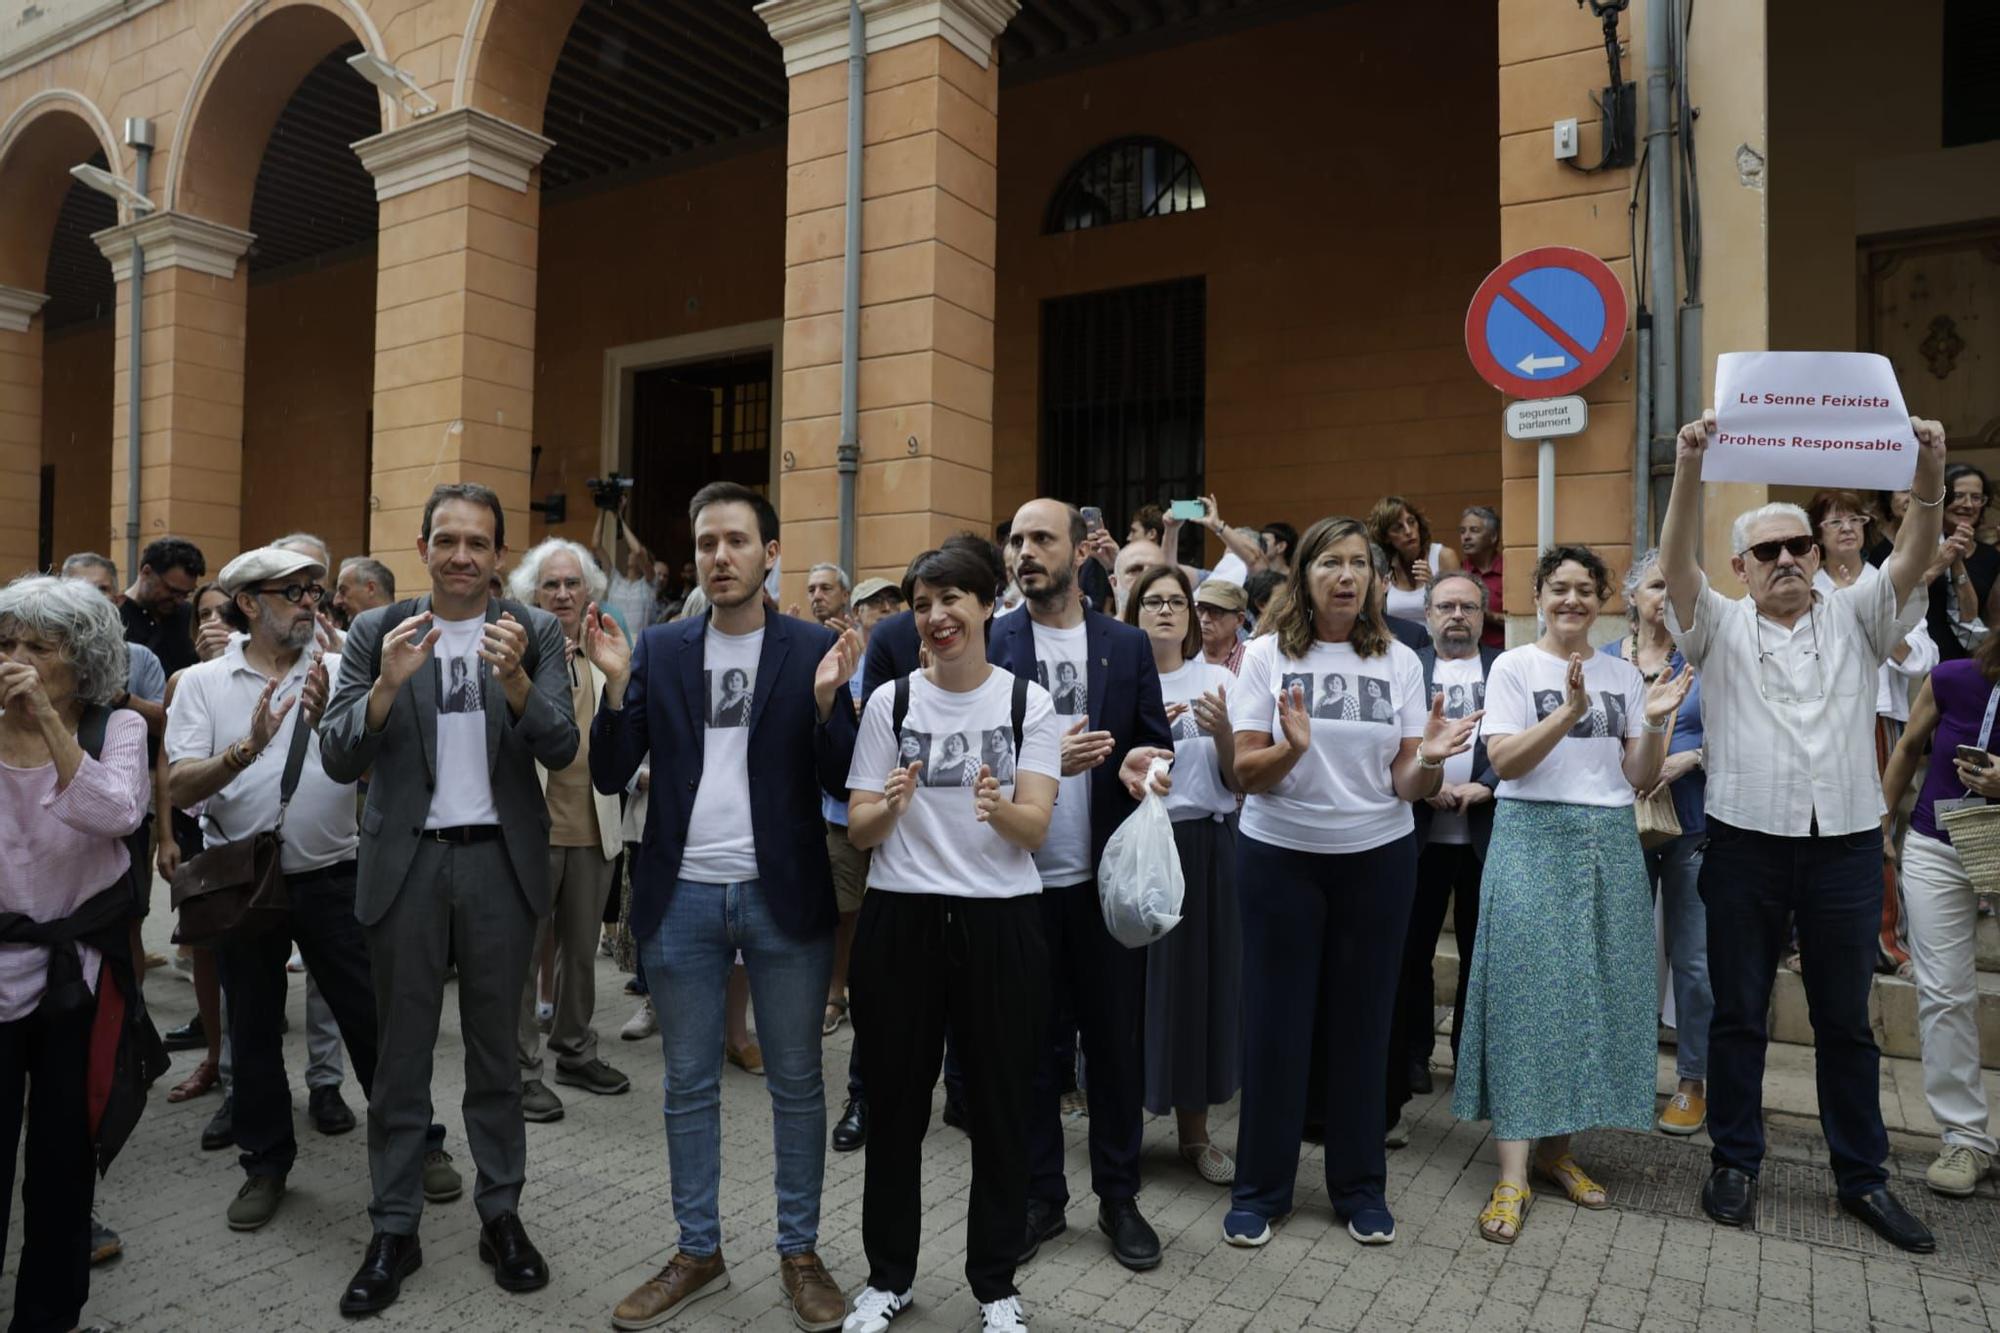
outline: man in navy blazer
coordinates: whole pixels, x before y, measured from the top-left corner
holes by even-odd
[[[1009,532],[1009,554],[1027,603],[1023,611],[994,618],[988,633],[989,661],[1062,693],[1062,759],[1063,777],[1048,835],[1035,859],[1043,881],[1042,921],[1053,970],[1053,1014],[1068,1010],[1076,1019],[1088,1070],[1089,1136],[1093,1190],[1099,1198],[1099,1226],[1111,1239],[1114,1256],[1129,1269],[1146,1270],[1160,1263],[1160,1241],[1137,1209],[1143,1090],[1142,1025],[1145,954],[1115,942],[1103,924],[1096,886],[1098,864],[1111,833],[1135,809],[1152,757],[1171,756],[1172,740],[1149,640],[1142,631],[1085,607],[1077,583],[1086,529],[1078,510],[1060,501],[1040,498],[1021,507]],[[1030,1196],[1022,1263],[1067,1227],[1058,1077],[1052,1040],[1037,1076],[1029,1130]]]
[[[634,650],[608,616],[591,607],[584,648],[606,679],[606,697],[590,729],[591,780],[601,793],[621,792],[648,753],[652,756],[649,809],[634,870],[631,926],[654,1000],[666,1062],[665,1117],[679,1248],[659,1274],[631,1293],[613,1314],[619,1327],[647,1327],[728,1286],[719,1219],[721,1073],[726,976],[739,949],[749,974],[774,1121],[779,1270],[796,1322],[803,1329],[836,1329],[845,1315],[844,1297],[815,1254],[826,1136],[820,1025],[833,962],[837,910],[821,812],[821,791],[843,799],[858,724],[845,689],[861,658],[859,632],[841,634],[769,611],[761,590],[779,551],[777,515],[764,496],[732,482],[699,490],[690,505],[700,579],[712,610],[703,617],[647,628]]]

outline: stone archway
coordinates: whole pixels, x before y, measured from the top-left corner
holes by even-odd
[[[474,107],[530,131],[541,132],[551,82],[558,59],[583,0],[473,0],[452,87],[452,105]]]

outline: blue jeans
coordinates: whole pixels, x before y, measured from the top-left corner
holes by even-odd
[[[779,1254],[793,1255],[816,1250],[826,1139],[820,1025],[836,947],[832,929],[806,940],[783,933],[772,918],[758,881],[714,884],[679,880],[656,933],[640,942],[640,958],[658,1016],[665,1063],[664,1106],[672,1195],[681,1251],[698,1259],[719,1254],[721,1242],[718,1202],[721,1144],[720,1092],[726,983],[736,952],[741,949],[748,976],[773,1113]]]
[[[1677,1051],[1676,1072],[1680,1079],[1703,1081],[1707,1077],[1709,1028],[1715,1003],[1708,972],[1707,912],[1699,891],[1705,833],[1684,834],[1646,852],[1647,865],[1661,909],[1661,927],[1671,971],[1676,1014]]]

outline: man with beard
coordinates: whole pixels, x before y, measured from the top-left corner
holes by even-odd
[[[491,580],[505,549],[504,510],[490,487],[462,482],[437,485],[424,506],[416,550],[431,578],[429,593],[360,615],[350,629],[321,733],[326,772],[343,783],[369,773],[355,912],[366,932],[378,1019],[379,1064],[368,1111],[373,1235],[339,1303],[344,1314],[376,1313],[398,1299],[401,1282],[420,1267],[421,1178],[429,1145],[431,1072],[448,963],[455,958],[465,1065],[464,1125],[477,1170],[478,1253],[507,1292],[545,1287],[550,1271],[517,1216],[527,1159],[516,1037],[518,1006],[539,918],[550,912],[549,817],[535,764],[558,770],[573,761],[579,744],[561,628],[548,612],[493,598]],[[445,708],[445,661],[460,662],[472,690],[469,708]]]
[[[843,796],[858,724],[847,686],[862,655],[858,631],[834,632],[769,610],[763,584],[779,556],[778,516],[765,496],[733,482],[702,487],[689,506],[708,615],[649,628],[634,648],[597,607],[587,614],[583,650],[606,679],[604,700],[591,726],[590,769],[597,791],[616,794],[651,755],[651,798],[637,862],[630,918],[658,1018],[666,1065],[665,1122],[678,1245],[665,1266],[615,1307],[612,1323],[622,1329],[649,1328],[728,1288],[720,1207],[721,1087],[726,976],[739,949],[747,968],[763,1047],[774,1134],[779,1275],[796,1324],[807,1331],[838,1328],[845,1315],[845,1299],[816,1253],[826,1138],[820,1023],[832,968],[838,912],[821,811],[822,794]],[[740,723],[712,695],[704,683],[740,677],[746,700]]]
[[[153,651],[168,676],[197,662],[190,626],[192,615],[188,602],[206,571],[205,556],[191,541],[165,536],[150,543],[142,552],[139,571],[118,604],[128,642],[140,643]]]
[[[320,762],[317,739],[307,736],[284,824],[281,860],[291,904],[285,925],[217,945],[216,953],[225,992],[234,1070],[234,1130],[246,1178],[226,1214],[232,1230],[254,1230],[269,1221],[279,1206],[296,1153],[290,1091],[281,1048],[287,954],[295,939],[353,1060],[364,1090],[373,1083],[377,1052],[376,1015],[367,947],[355,915],[357,830],[353,783],[329,777]],[[186,669],[177,685],[166,739],[171,799],[178,808],[202,807],[204,842],[211,848],[248,839],[275,826],[293,739],[316,725],[327,700],[328,675],[340,661],[313,653],[325,566],[311,554],[273,546],[246,552],[222,570],[217,584],[232,600],[222,615],[238,632],[220,658]]]
[[[333,618],[343,631],[349,628],[353,620],[365,611],[389,604],[395,600],[395,579],[392,571],[382,562],[366,556],[353,556],[342,562],[340,566],[332,606]]]
[[[1432,1092],[1429,1059],[1433,1045],[1433,961],[1448,900],[1453,906],[1456,937],[1467,954],[1476,935],[1480,876],[1493,825],[1496,776],[1489,770],[1482,738],[1467,752],[1446,760],[1439,791],[1415,806],[1418,863],[1416,892],[1406,941],[1388,1075],[1392,1147],[1399,1133],[1407,1141],[1407,1127],[1397,1123],[1409,1095]],[[1485,589],[1476,576],[1461,572],[1441,576],[1426,588],[1426,618],[1433,645],[1418,651],[1428,699],[1447,697],[1446,717],[1456,719],[1475,714],[1483,704],[1485,679],[1499,651],[1482,643]],[[1452,1050],[1458,1051],[1457,1025],[1464,1010],[1467,967],[1461,966],[1453,1015]]]
[[[1139,1272],[1159,1265],[1161,1243],[1138,1209],[1144,1059],[1140,1036],[1146,954],[1119,946],[1103,924],[1095,880],[1105,843],[1143,795],[1152,758],[1171,757],[1172,739],[1149,639],[1142,631],[1085,607],[1076,584],[1088,533],[1079,511],[1061,501],[1038,498],[1016,512],[1008,541],[1028,614],[995,619],[990,632],[988,659],[1021,677],[1075,681],[1063,725],[1061,790],[1049,831],[1035,859],[1043,884],[1041,913],[1053,971],[1052,1014],[1073,1013],[1081,1036],[1089,1076],[1091,1184],[1099,1200],[1098,1223],[1120,1264]],[[1021,1263],[1032,1259],[1042,1242],[1064,1232],[1067,1199],[1054,1035],[1036,1079],[1029,1131],[1030,1197]]]

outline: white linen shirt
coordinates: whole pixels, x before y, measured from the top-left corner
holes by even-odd
[[[1758,614],[1750,598],[1728,599],[1713,591],[1704,574],[1692,623],[1683,627],[1669,598],[1666,625],[1689,662],[1701,673],[1706,813],[1731,825],[1778,836],[1847,835],[1878,826],[1884,808],[1874,750],[1878,667],[1924,613],[1927,593],[1918,588],[1899,612],[1889,578],[1865,579],[1829,595],[1816,593],[1811,610],[1788,629]]]
[[[211,758],[248,734],[251,718],[268,678],[248,663],[243,651],[247,638],[234,635],[222,657],[187,668],[180,677],[168,718],[165,746],[170,763]],[[309,741],[299,784],[285,816],[281,865],[287,873],[302,874],[354,859],[359,848],[354,783],[336,783],[323,772],[317,734]],[[205,848],[242,840],[275,826],[283,770],[300,711],[296,702],[259,758],[204,802],[202,820]],[[297,697],[312,655],[303,652],[271,699],[273,708]],[[330,680],[338,676],[339,655],[325,655]]]

